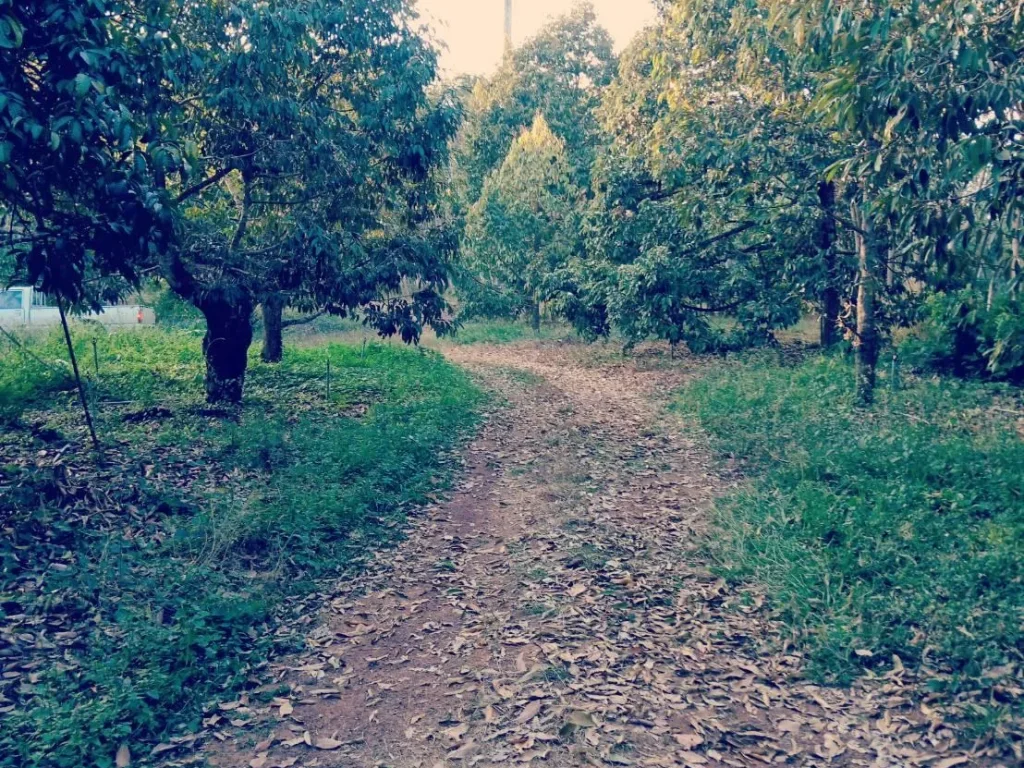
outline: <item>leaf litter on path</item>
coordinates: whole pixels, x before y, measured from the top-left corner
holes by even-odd
[[[684,364],[667,370],[632,361],[594,365],[573,345],[531,343],[505,347],[456,347],[446,352],[504,398],[466,454],[464,474],[452,497],[422,510],[401,546],[378,554],[368,572],[351,582],[331,585],[308,604],[321,609],[304,620],[307,651],[274,665],[274,684],[289,690],[262,711],[279,737],[257,755],[238,737],[211,746],[205,754],[214,765],[289,765],[417,768],[502,765],[589,766],[864,766],[872,768],[954,768],[961,765],[1010,767],[1022,758],[998,745],[963,742],[940,711],[921,706],[921,694],[905,670],[842,689],[819,687],[802,678],[803,661],[766,610],[765,596],[752,587],[734,587],[712,574],[700,550],[709,508],[729,482],[718,474],[705,449],[663,412],[663,399],[693,372]]]

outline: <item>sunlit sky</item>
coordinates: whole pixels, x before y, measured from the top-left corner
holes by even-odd
[[[446,75],[469,74],[488,74],[496,68],[502,57],[504,33],[504,0],[418,0],[418,6],[424,19],[431,24],[436,37],[448,46],[441,61]],[[600,22],[613,36],[618,51],[626,46],[634,35],[655,20],[655,9],[649,0],[593,0]],[[516,45],[534,35],[547,20],[571,10],[576,0],[513,0],[513,40]]]

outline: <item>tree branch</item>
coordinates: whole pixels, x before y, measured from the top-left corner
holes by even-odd
[[[217,183],[231,172],[234,168],[228,167],[218,171],[211,176],[191,187],[183,192],[175,199],[175,203],[179,204],[185,201],[191,197],[201,192],[210,186]]]
[[[301,325],[305,325],[313,322],[320,317],[327,314],[327,310],[320,310],[314,314],[304,318],[287,320],[282,321],[282,329]]]

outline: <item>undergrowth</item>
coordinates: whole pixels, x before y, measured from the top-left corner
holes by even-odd
[[[359,567],[372,550],[399,538],[406,513],[445,485],[453,463],[451,453],[474,425],[481,396],[465,375],[432,352],[379,345],[288,350],[282,365],[263,366],[254,355],[241,416],[208,411],[201,400],[202,359],[198,334],[152,330],[112,334],[78,327],[77,346],[104,447],[104,462],[98,465],[88,452],[74,393],[37,376],[21,350],[0,351],[0,387],[10,420],[0,439],[0,566],[0,649],[6,674],[1,687],[4,726],[0,734],[0,766],[112,766],[120,744],[128,745],[138,765],[155,745],[199,728],[210,703],[260,686],[260,666],[269,656],[295,646],[286,622],[295,598],[313,593],[317,582]],[[28,347],[47,370],[65,355],[55,334]],[[325,375],[331,361],[330,395]]]
[[[923,671],[934,689],[993,693],[1000,680],[1019,670],[1024,650],[1024,446],[1020,431],[1020,399],[1011,389],[935,378],[880,388],[878,404],[868,412],[854,407],[853,374],[845,359],[821,357],[788,368],[762,359],[722,365],[681,392],[680,407],[697,418],[722,452],[740,458],[754,478],[719,504],[712,544],[723,572],[737,578],[754,578],[769,586],[784,619],[801,632],[814,673],[827,681],[848,682],[866,667],[891,668],[894,659]],[[971,715],[984,719],[1006,704],[1007,699],[979,697]]]

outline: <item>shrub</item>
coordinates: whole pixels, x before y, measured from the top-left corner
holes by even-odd
[[[926,303],[924,320],[916,332],[901,346],[905,356],[919,366],[964,378],[973,377],[1024,384],[1024,300],[1017,296],[1004,294],[995,298],[989,308],[987,297],[971,290],[932,295]]]

